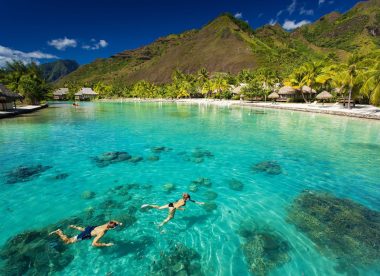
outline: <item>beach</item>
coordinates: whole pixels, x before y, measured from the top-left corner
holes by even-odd
[[[380,108],[370,105],[356,105],[356,107],[351,109],[343,108],[342,105],[338,105],[330,103],[324,104],[320,103],[316,104],[298,103],[288,103],[256,102],[233,100],[205,99],[160,99],[122,98],[117,99],[102,99],[97,101],[102,102],[151,102],[174,103],[209,105],[213,105],[225,107],[234,106],[255,107],[264,108],[281,109],[305,112],[318,113],[359,118],[380,120]]]

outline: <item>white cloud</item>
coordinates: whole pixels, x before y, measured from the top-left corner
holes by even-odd
[[[0,45],[0,67],[2,67],[8,62],[15,60],[21,61],[25,63],[29,63],[33,61],[37,63],[39,59],[54,59],[58,58],[57,56],[41,52],[42,51],[24,52],[6,47]]]
[[[318,0],[318,4],[320,5],[324,3],[325,3],[326,0]]]
[[[234,17],[238,19],[242,19],[243,17],[242,13],[240,12],[236,12],[238,13],[235,13]]]
[[[277,20],[273,19],[271,19],[268,24],[273,26],[274,25],[277,23]]]
[[[279,17],[283,12],[283,10],[281,10],[277,12],[276,16]]]
[[[299,14],[302,15],[312,15],[314,14],[314,10],[311,9],[307,10],[303,7],[301,7],[300,10]]]
[[[55,47],[58,50],[65,50],[65,49],[70,47],[75,48],[77,45],[77,41],[74,39],[70,39],[66,37],[58,39],[54,39],[50,41],[48,41],[48,45]]]
[[[294,20],[285,20],[285,21],[282,27],[287,30],[292,30],[307,24],[311,23],[310,21],[306,20],[302,20],[298,22],[297,22]]]
[[[90,45],[86,44],[82,46],[83,49],[90,50],[97,50],[101,48],[104,48],[108,46],[108,42],[107,41],[102,39],[97,42],[95,39],[91,39],[92,45]]]
[[[291,4],[287,7],[287,10],[289,14],[291,14],[295,11],[296,5],[296,0],[292,0]]]

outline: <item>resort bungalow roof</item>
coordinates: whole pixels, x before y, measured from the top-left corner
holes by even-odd
[[[275,92],[271,93],[268,97],[270,99],[275,99],[279,98],[279,94]]]
[[[23,99],[23,95],[22,97],[20,94],[13,92],[6,87],[2,84],[0,82],[0,100],[11,100],[13,101],[19,99]]]
[[[56,90],[53,92],[53,95],[58,96],[62,96],[67,94],[68,92],[68,88],[60,88]]]
[[[75,93],[75,96],[88,95],[97,95],[96,91],[95,93],[91,88],[82,88],[79,92]]]
[[[316,96],[316,99],[321,100],[329,99],[333,97],[333,95],[326,91],[324,91],[320,93]]]
[[[280,88],[278,92],[279,95],[290,95],[295,94],[296,90],[292,87],[288,86],[284,86]]]
[[[310,87],[305,85],[306,86],[302,86],[301,90],[305,93],[315,94],[316,92],[316,90],[315,90]]]
[[[243,83],[238,84],[240,85],[234,86],[232,84],[231,89],[233,94],[240,94],[242,89],[243,88],[247,86],[249,84]]]

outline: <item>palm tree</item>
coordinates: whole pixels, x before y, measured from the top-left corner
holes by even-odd
[[[256,77],[258,81],[262,84],[262,91],[264,95],[265,99],[265,103],[266,101],[267,96],[272,90],[274,85],[278,80],[278,79],[275,74],[274,71],[269,68],[258,69]]]
[[[201,68],[197,73],[197,80],[198,82],[202,87],[203,83],[204,83],[209,80],[209,73],[206,68]]]
[[[301,71],[304,73],[304,77],[303,82],[306,86],[308,86],[313,90],[317,81],[318,76],[322,73],[323,66],[322,62],[310,62],[308,63],[307,63],[301,67]],[[301,92],[306,103],[306,101],[304,96],[304,92],[302,89],[302,85],[301,87]]]
[[[208,80],[204,82],[201,88],[201,93],[207,98],[212,90],[213,90],[213,84],[211,80]]]
[[[215,91],[220,94],[221,92],[226,90],[230,87],[226,79],[220,74],[219,74],[213,79],[212,80],[211,85],[212,91]]]
[[[306,85],[305,76],[306,78],[306,72],[300,69],[296,70],[289,76],[287,80],[283,81],[286,86],[290,86],[297,90],[301,90],[302,86]],[[304,95],[304,93],[301,93],[306,104],[307,102],[307,101]]]
[[[360,80],[362,80],[363,84],[361,88],[361,92],[365,94],[369,99],[372,104],[376,105],[380,105],[380,60],[377,60],[374,64],[374,65],[369,68],[362,73],[359,77]]]

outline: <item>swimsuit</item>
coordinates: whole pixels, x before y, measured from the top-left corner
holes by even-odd
[[[82,232],[76,237],[78,241],[84,240],[91,239],[91,232],[98,226],[87,226],[83,232]]]
[[[173,203],[169,203],[168,206],[168,207],[172,207],[175,208]],[[189,200],[189,201],[194,202],[196,202],[194,200],[190,199]],[[183,206],[186,206],[186,202],[185,200]]]

